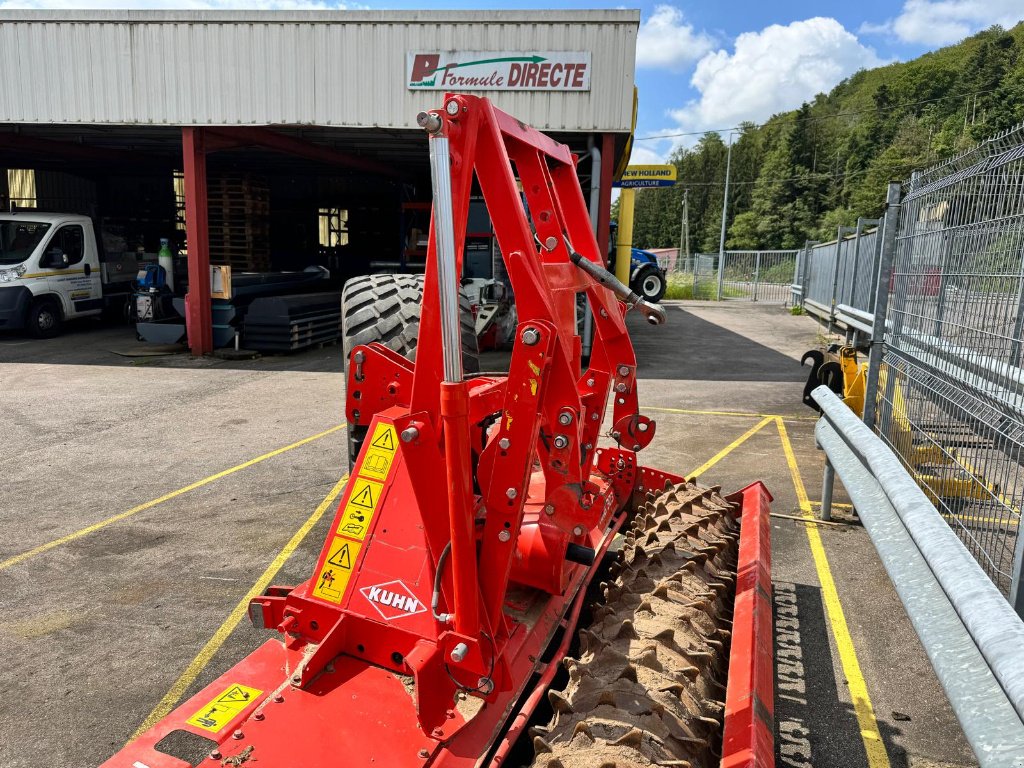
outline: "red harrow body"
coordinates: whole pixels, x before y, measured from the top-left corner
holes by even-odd
[[[681,534],[663,550],[699,563],[732,625],[711,642],[729,673],[720,717],[673,720],[674,738],[684,746],[697,726],[718,731],[705,739],[721,766],[773,766],[771,620],[767,492],[760,483],[706,506],[725,526],[717,539],[670,504],[661,523],[654,515],[662,490],[685,483],[683,477],[637,465],[637,454],[655,435],[655,423],[639,413],[635,358],[623,316],[633,307],[657,325],[665,311],[644,303],[605,271],[568,149],[475,96],[447,95],[443,108],[419,116],[430,140],[434,209],[415,364],[378,342],[354,347],[347,367],[347,415],[367,433],[311,579],[294,587],[273,587],[249,605],[252,622],[279,633],[104,764],[112,768],[167,768],[251,764],[253,768],[474,766],[503,764],[572,647],[591,581],[624,539],[631,558],[660,558],[640,548],[645,536],[686,522],[691,548]],[[519,320],[508,374],[463,375],[458,332],[458,283],[473,176],[487,203],[515,297]],[[585,291],[594,315],[594,343],[588,368],[582,370],[576,295]],[[709,554],[738,539],[724,558],[729,568],[707,565]],[[608,446],[599,446],[609,395],[613,399]],[[547,741],[540,739],[538,765],[564,765],[546,755]],[[639,759],[648,747],[642,735],[631,740]],[[558,717],[573,709],[551,696]]]

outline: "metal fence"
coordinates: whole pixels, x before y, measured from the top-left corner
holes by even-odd
[[[848,337],[871,339],[879,355],[869,374],[869,402],[865,415],[992,580],[1024,616],[1024,537],[1019,536],[1024,495],[1024,370],[1021,366],[1024,323],[1024,124],[955,158],[916,174],[903,187],[899,204],[890,206],[881,229],[840,235],[833,243],[808,246],[801,255],[791,288],[796,301],[829,323],[847,329]],[[874,322],[876,301],[885,318]]]
[[[696,254],[689,257],[679,257],[672,254],[659,255],[659,263],[667,270],[670,289],[670,297],[729,300],[784,304],[790,303],[792,278],[799,251],[793,250],[738,251],[726,251],[721,262],[718,254]]]

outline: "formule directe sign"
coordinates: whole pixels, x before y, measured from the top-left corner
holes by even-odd
[[[414,90],[447,90],[464,91],[485,90],[506,91],[510,90],[533,91],[590,91],[591,52],[552,52],[452,51],[448,52],[408,52],[407,57],[407,88]]]
[[[616,187],[625,188],[670,187],[675,185],[677,177],[677,167],[673,165],[632,165],[627,167],[621,179],[612,185]]]

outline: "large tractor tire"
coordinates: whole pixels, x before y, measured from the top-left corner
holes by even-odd
[[[580,657],[563,660],[570,678],[564,691],[551,690],[547,696],[555,713],[549,727],[532,729],[536,768],[637,768],[655,765],[687,765],[696,768],[717,768],[720,758],[728,653],[739,533],[734,507],[714,490],[687,483],[674,486],[639,509],[608,583],[600,584],[605,600],[594,609],[590,627],[580,632]]]
[[[655,303],[660,302],[667,290],[666,274],[657,266],[653,264],[648,264],[640,269],[631,283],[632,290],[648,302]]]
[[[347,368],[353,347],[375,342],[383,344],[411,361],[415,361],[424,288],[424,277],[420,275],[396,274],[377,274],[351,278],[345,283],[342,294],[342,333],[344,361]],[[464,372],[475,373],[479,371],[479,357],[474,318],[469,298],[460,291],[460,321]],[[348,423],[349,467],[353,466],[365,437],[367,427]]]

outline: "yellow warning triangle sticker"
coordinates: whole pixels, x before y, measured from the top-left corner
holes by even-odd
[[[369,509],[373,510],[375,507],[375,503],[370,485],[365,485],[360,492],[350,499],[349,503]]]
[[[352,567],[348,544],[346,543],[327,561],[330,564],[346,570],[351,570]]]
[[[222,695],[216,702],[242,702],[250,700],[250,694],[238,686],[236,685]]]
[[[394,430],[390,429],[387,429],[372,442],[372,446],[393,452],[395,450],[394,439],[393,441]]]

